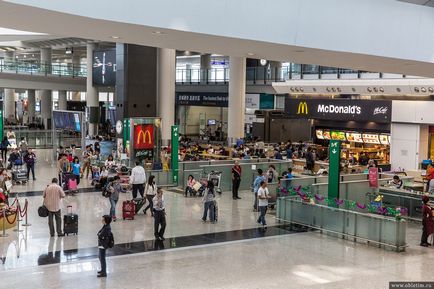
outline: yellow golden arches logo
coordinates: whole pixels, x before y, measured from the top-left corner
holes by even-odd
[[[308,112],[308,107],[306,101],[301,101],[298,106],[298,109],[297,114],[306,114],[307,116]]]
[[[142,130],[140,130],[137,136],[137,144],[140,144],[140,138],[142,135],[142,144],[145,144],[146,142],[147,139],[150,146],[152,143],[152,138],[149,130],[146,130],[145,132]]]

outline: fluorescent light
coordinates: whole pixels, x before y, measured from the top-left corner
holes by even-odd
[[[255,54],[255,53],[250,52],[248,53],[247,54],[247,55],[252,56],[256,55]]]
[[[157,31],[159,30],[151,32],[156,35],[164,35],[167,34],[161,31]]]
[[[112,39],[120,39],[120,37],[118,36],[111,36]]]

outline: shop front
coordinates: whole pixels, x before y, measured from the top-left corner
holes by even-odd
[[[186,92],[176,93],[176,120],[180,127],[180,133],[189,136],[198,136],[202,138],[206,138],[212,140],[223,140],[227,132],[228,98],[228,93],[210,92],[200,93],[196,92],[192,93]]]
[[[323,160],[327,159],[328,146],[330,140],[338,140],[342,142],[341,159],[348,163],[349,167],[358,170],[364,170],[369,160],[374,160],[377,165],[385,170],[390,170],[390,129],[392,102],[385,100],[360,100],[338,99],[286,99],[285,106],[285,111],[288,116],[295,119],[310,119],[312,124],[312,144],[316,146],[319,158]]]

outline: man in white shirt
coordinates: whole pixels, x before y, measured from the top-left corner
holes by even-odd
[[[137,198],[137,193],[138,191],[143,199],[144,196],[144,184],[146,181],[146,174],[144,168],[141,166],[139,161],[136,161],[136,166],[132,169],[130,179],[130,184],[132,184],[132,189],[133,199]]]
[[[260,225],[262,223],[263,227],[264,226],[268,225],[266,223],[265,217],[267,210],[268,204],[268,200],[270,197],[266,182],[265,181],[261,181],[259,190],[258,191],[258,204],[260,215],[257,221]]]
[[[50,231],[50,236],[53,237],[54,235],[54,228],[53,217],[55,217],[56,223],[56,231],[59,237],[63,237],[64,235],[61,228],[61,198],[65,198],[65,194],[62,188],[57,184],[58,180],[55,178],[52,179],[52,184],[46,187],[43,193],[44,204],[49,212],[48,218],[48,222]]]

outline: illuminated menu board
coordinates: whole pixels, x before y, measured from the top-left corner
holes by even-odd
[[[387,135],[381,135],[379,136],[380,142],[381,144],[385,145],[389,145],[390,143],[389,138],[391,137]]]
[[[331,134],[331,139],[335,140],[346,141],[345,132],[339,131],[332,131]]]
[[[349,142],[352,142],[363,143],[362,134],[360,133],[356,133],[348,132],[350,133],[346,133],[346,137]]]
[[[330,140],[331,139],[330,132],[331,131],[325,130],[323,132],[323,136],[325,140]]]
[[[316,130],[316,138],[319,139],[324,139],[323,132],[323,130]]]
[[[364,143],[376,144],[380,144],[379,137],[379,135],[375,134],[364,134],[362,135]]]

